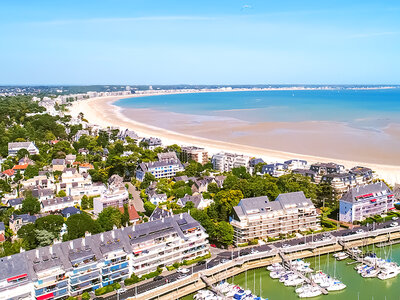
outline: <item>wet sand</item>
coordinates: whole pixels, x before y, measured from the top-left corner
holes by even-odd
[[[123,128],[129,128],[144,136],[156,136],[162,138],[165,144],[175,143],[205,147],[212,153],[219,151],[229,151],[263,158],[267,161],[271,162],[294,158],[306,159],[310,162],[326,162],[333,161],[343,164],[347,167],[361,165],[369,167],[376,171],[381,177],[392,183],[400,181],[400,124],[391,124],[381,132],[348,127],[346,123],[330,122],[273,122],[251,123],[224,116],[214,117],[180,114],[171,112],[146,109],[123,109],[111,103],[122,98],[134,98],[134,95],[126,96],[94,98],[87,100],[75,102],[71,108],[71,114],[75,116],[82,111],[89,122],[103,126],[117,126]]]

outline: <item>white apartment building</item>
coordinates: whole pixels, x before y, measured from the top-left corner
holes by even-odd
[[[186,146],[188,147],[183,147],[181,148],[180,159],[184,162],[195,161],[204,165],[204,164],[208,163],[208,152],[203,148],[196,147],[194,146]]]
[[[174,161],[173,160],[169,161],[161,161],[145,163],[141,163],[138,167],[136,171],[136,179],[142,182],[146,173],[150,173],[154,175],[156,179],[163,178],[171,178],[175,177],[176,173],[179,172],[184,171],[184,167],[178,159]]]
[[[113,207],[120,208],[118,207],[123,207],[124,204],[128,204],[129,200],[129,194],[126,188],[122,186],[118,188],[110,188],[101,194],[100,197],[97,197],[93,199],[93,204],[94,212],[95,214],[99,214],[104,208],[112,206]]]
[[[220,153],[213,155],[212,160],[213,168],[222,172],[228,172],[232,170],[234,168],[244,166],[247,170],[249,167],[249,157],[242,155],[231,153],[220,152]]]
[[[393,193],[389,187],[383,182],[375,183],[350,189],[340,200],[339,217],[340,221],[351,223],[355,221],[361,221],[368,217],[380,214],[383,214],[394,209],[395,198]]]
[[[18,152],[19,150],[24,149],[28,151],[30,155],[34,155],[39,154],[39,150],[33,142],[11,142],[13,143],[8,143],[8,155],[11,156],[15,156]]]
[[[276,237],[297,232],[306,231],[310,229],[315,230],[321,229],[319,223],[317,211],[311,200],[306,198],[303,192],[294,192],[292,193],[280,194],[275,201],[269,201],[267,196],[242,199],[239,203],[233,210],[233,217],[230,223],[234,229],[234,242],[236,245],[248,242],[255,239],[265,239],[269,237]]]
[[[87,234],[84,238],[68,241],[6,257],[0,258],[0,299],[35,299],[39,300],[50,299],[59,299],[80,294],[86,290],[94,290],[124,279],[128,277],[133,273],[140,276],[156,270],[160,266],[168,266],[174,263],[206,255],[209,251],[207,235],[201,225],[188,214],[185,213],[140,224],[94,235]]]

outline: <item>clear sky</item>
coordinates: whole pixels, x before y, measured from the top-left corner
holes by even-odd
[[[0,1],[0,84],[149,84],[283,84],[287,83],[326,84],[400,84],[400,1],[316,0],[273,1],[267,0],[183,0],[179,1],[169,0],[64,0],[31,0],[7,1]]]

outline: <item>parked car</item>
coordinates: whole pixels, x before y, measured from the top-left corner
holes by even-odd
[[[119,294],[124,293],[128,290],[125,288],[121,288],[117,290],[118,295]]]
[[[153,281],[159,281],[164,279],[164,276],[157,276],[153,278]]]
[[[399,218],[395,216],[391,218],[393,219],[391,220],[398,220]]]
[[[216,245],[214,244],[210,244],[211,247],[216,248]]]
[[[389,225],[392,227],[395,227],[399,225],[398,222],[393,222]]]
[[[206,264],[206,260],[202,260],[198,262],[197,265],[202,265]]]
[[[177,270],[177,272],[184,274],[186,274],[190,272],[190,270],[186,268],[179,267]]]
[[[360,229],[357,230],[356,233],[359,234],[364,232],[364,230],[360,228]]]

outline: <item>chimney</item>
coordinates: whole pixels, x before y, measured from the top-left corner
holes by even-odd
[[[37,249],[36,248],[35,253],[36,258],[39,258],[39,250]]]
[[[90,236],[91,236],[91,233],[87,231],[85,233],[85,237]]]
[[[74,241],[70,241],[70,246],[69,244],[70,248],[70,249],[74,249],[73,242]]]
[[[112,237],[114,240],[115,238],[115,229],[111,231]]]
[[[163,224],[164,222],[164,218],[163,216],[161,220],[162,222]]]
[[[20,253],[25,252],[25,249],[21,247],[20,248]]]
[[[183,219],[183,214],[181,212],[180,216],[180,219]]]
[[[85,245],[85,237],[83,237],[81,241],[82,247],[86,246]]]
[[[51,245],[49,248],[49,252],[52,256],[53,252],[53,248]]]
[[[101,242],[104,242],[104,235],[102,232],[100,236]]]

